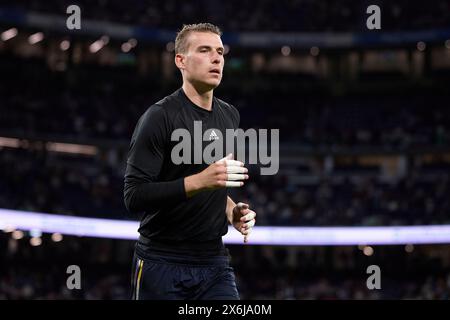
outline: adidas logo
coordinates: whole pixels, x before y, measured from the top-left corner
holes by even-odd
[[[219,138],[217,134],[216,134],[214,130],[212,130],[212,131],[209,138],[210,141],[214,140],[218,140]]]

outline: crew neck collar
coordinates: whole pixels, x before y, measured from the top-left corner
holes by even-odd
[[[215,97],[213,95],[212,102],[212,106],[211,110],[208,110],[204,108],[199,106],[189,99],[189,98],[184,91],[182,87],[179,90],[180,95],[187,101],[187,103],[195,109],[205,113],[209,114],[213,112],[216,101]]]

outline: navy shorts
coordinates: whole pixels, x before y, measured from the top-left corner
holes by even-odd
[[[142,258],[135,254],[133,260],[132,279],[132,300],[186,300],[192,299],[205,300],[240,300],[239,294],[236,286],[236,282],[233,268],[229,264],[229,256],[197,257],[155,253]]]

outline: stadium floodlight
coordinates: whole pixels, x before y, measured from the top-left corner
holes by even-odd
[[[126,42],[122,44],[121,47],[122,52],[127,53],[132,49],[132,45],[128,42]]]
[[[426,47],[426,43],[422,41],[419,41],[417,44],[417,50],[422,52],[425,51]]]
[[[138,42],[137,41],[136,39],[132,38],[128,40],[128,43],[132,46],[130,47],[134,48],[136,47]]]
[[[59,242],[63,240],[63,235],[59,233],[53,233],[51,237],[52,241],[57,242]]]
[[[43,40],[44,38],[44,34],[42,32],[38,32],[33,34],[28,37],[28,42],[32,45],[33,45]]]
[[[20,140],[16,138],[2,137],[0,137],[0,147],[6,147],[15,148],[19,148],[20,146]]]
[[[310,54],[313,56],[318,56],[320,52],[320,49],[316,46],[314,46],[310,48]]]
[[[12,233],[11,237],[16,240],[19,240],[23,238],[24,236],[24,232],[20,230],[16,230]]]
[[[42,239],[39,237],[32,237],[30,240],[30,244],[33,246],[40,246],[42,243]]]
[[[95,53],[97,52],[103,48],[105,44],[104,43],[102,40],[98,40],[94,42],[89,46],[89,50],[91,53]]]
[[[390,226],[368,227],[276,227],[264,226],[254,227],[250,240],[248,244],[261,245],[306,245],[310,246],[319,245],[359,245],[363,249],[370,245],[400,245],[423,244],[437,244],[450,243],[450,225],[425,225],[421,226]],[[0,229],[31,231],[37,229],[45,233],[58,233],[65,235],[134,240],[138,238],[138,229],[139,223],[135,221],[129,221],[68,216],[11,210],[7,209],[0,209]],[[228,234],[224,238],[224,242],[228,244],[243,244],[242,235],[230,225]],[[366,253],[371,251],[366,249]]]
[[[60,49],[63,51],[65,51],[69,49],[70,47],[70,41],[68,40],[63,40],[60,44]]]
[[[79,154],[87,155],[92,156],[97,154],[98,152],[98,148],[94,146],[88,145],[83,145],[66,143],[48,142],[46,144],[46,148],[48,151],[64,153]]]
[[[12,28],[3,32],[0,37],[3,41],[7,41],[13,38],[18,35],[18,30],[16,28]]]
[[[109,42],[109,38],[110,40],[109,36],[104,35],[104,36],[101,37],[100,40],[103,44],[105,47]]]
[[[284,46],[281,48],[281,52],[283,56],[289,56],[291,52],[291,48],[288,46]]]

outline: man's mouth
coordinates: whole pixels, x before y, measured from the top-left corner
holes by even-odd
[[[216,74],[220,75],[220,70],[218,69],[213,69],[208,72]]]

